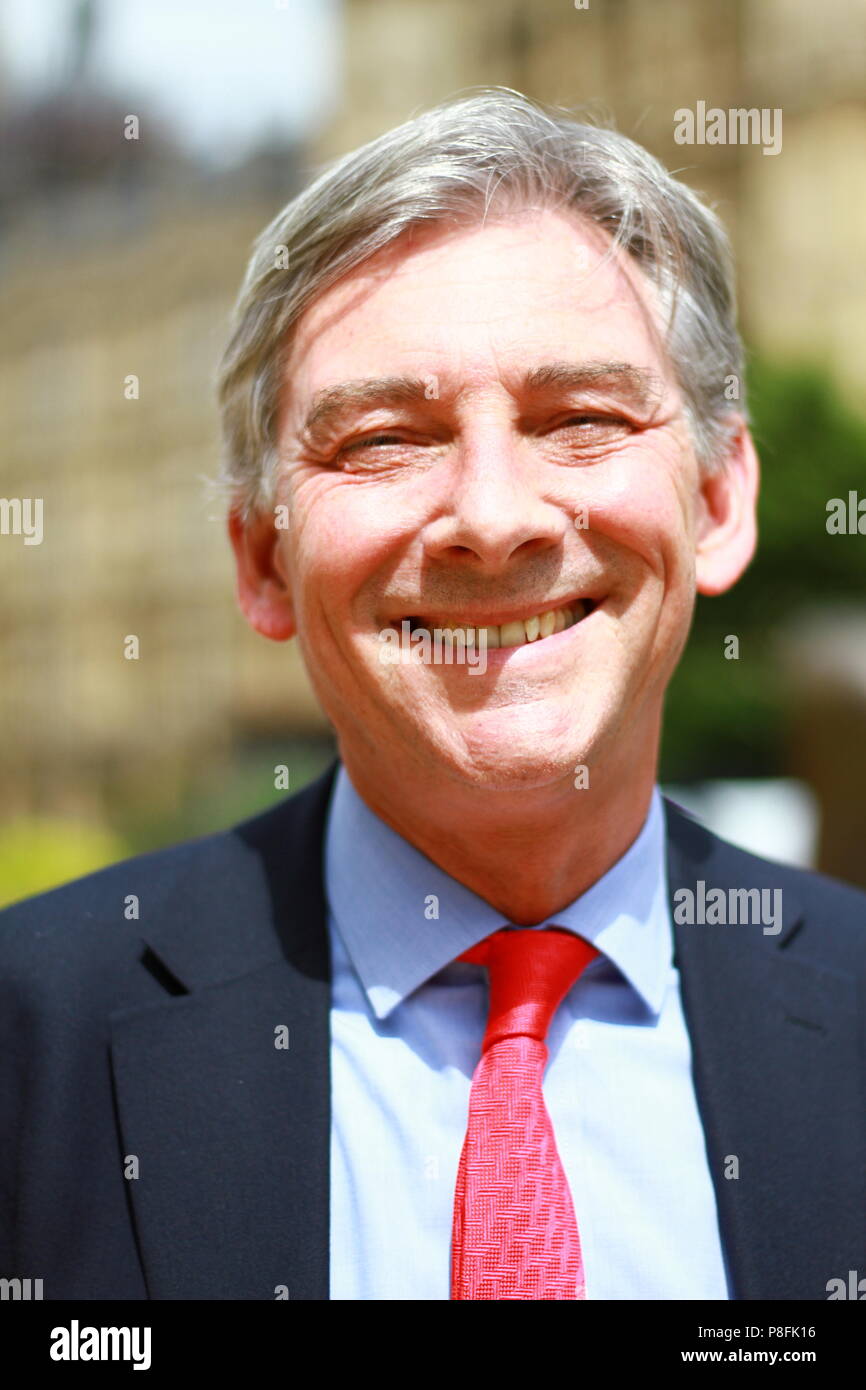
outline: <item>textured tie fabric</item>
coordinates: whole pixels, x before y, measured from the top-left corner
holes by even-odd
[[[585,1284],[577,1224],[569,1188],[542,1093],[542,1079],[548,1055],[545,1038],[556,1009],[587,964],[599,954],[595,947],[569,931],[556,929],[501,929],[458,958],[486,965],[489,973],[489,1012],[480,1061],[472,1078],[467,1131],[460,1159],[455,1193],[451,1263],[451,1300],[585,1299]]]

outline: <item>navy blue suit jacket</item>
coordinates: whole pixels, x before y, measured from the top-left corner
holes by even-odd
[[[5,910],[0,926],[0,1277],[42,1279],[45,1299],[271,1299],[285,1285],[292,1300],[329,1299],[330,983],[321,849],[333,768],[302,792],[233,830],[123,863]],[[675,950],[692,1050],[695,1083],[735,1298],[826,1300],[828,1280],[866,1273],[866,895],[839,882],[758,859],[720,840],[666,801],[669,887],[782,888],[784,920],[778,936],[754,926],[675,925]],[[274,1027],[290,1028],[290,1050],[274,1048]],[[138,898],[138,919],[124,915],[130,894]]]

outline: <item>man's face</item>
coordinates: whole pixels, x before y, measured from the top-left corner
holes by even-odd
[[[413,232],[313,302],[297,325],[277,429],[282,468],[277,500],[289,507],[288,529],[273,533],[273,568],[284,581],[283,620],[256,623],[274,636],[297,630],[309,673],[350,764],[431,771],[478,786],[531,787],[572,776],[576,764],[596,765],[656,742],[663,692],[686,639],[695,593],[695,547],[707,514],[680,394],[659,336],[660,315],[652,289],[635,265],[621,256],[602,264],[605,241],[597,229],[552,213],[535,213],[469,230]],[[408,619],[429,629],[457,626],[494,628],[483,674],[467,664],[384,663],[380,633]],[[537,636],[516,624],[550,613]]]

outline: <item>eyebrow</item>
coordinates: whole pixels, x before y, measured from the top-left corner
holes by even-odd
[[[309,443],[320,440],[348,419],[365,409],[375,407],[385,408],[414,403],[426,399],[431,379],[429,375],[425,377],[391,376],[346,381],[317,393],[301,427],[300,436]],[[640,410],[661,396],[664,388],[660,379],[650,370],[619,362],[592,362],[580,364],[558,361],[531,368],[522,378],[519,388],[520,394],[533,395],[556,391],[610,390]]]

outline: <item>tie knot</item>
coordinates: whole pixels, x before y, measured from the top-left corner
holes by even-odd
[[[590,961],[600,954],[589,942],[569,931],[556,927],[547,929],[500,929],[461,955],[458,959],[486,965],[489,973],[489,1011],[482,1052],[507,1036],[526,1035],[544,1042],[552,1019],[562,1000]]]

